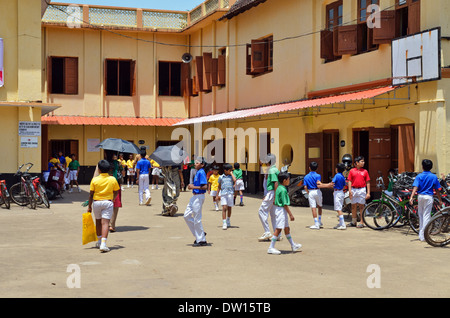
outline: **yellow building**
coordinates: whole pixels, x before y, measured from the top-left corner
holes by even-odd
[[[0,70],[2,74],[0,82],[0,125],[2,132],[0,139],[3,154],[1,167],[2,179],[6,179],[9,186],[15,181],[13,175],[21,164],[30,162],[34,164],[30,172],[41,173],[41,117],[51,111],[55,110],[59,106],[42,101],[42,84],[41,55],[42,51],[41,30],[41,21],[42,13],[45,9],[45,2],[33,0],[0,1],[0,42],[2,43],[0,53]]]
[[[92,144],[107,137],[118,137],[147,145],[151,151],[159,144],[170,143],[175,128],[187,128],[191,133],[190,145],[193,154],[201,154],[212,141],[227,140],[224,144],[217,143],[216,151],[223,146],[226,162],[240,161],[247,172],[249,191],[254,192],[261,188],[258,160],[253,160],[253,153],[265,148],[278,155],[278,164],[291,163],[290,172],[294,174],[306,174],[308,162],[318,160],[323,180],[327,181],[344,154],[364,155],[372,179],[392,167],[404,171],[419,171],[421,159],[430,158],[435,164],[433,172],[446,173],[450,171],[447,138],[449,131],[447,106],[449,51],[449,27],[445,13],[450,6],[447,0],[426,1],[422,0],[236,0],[207,0],[192,11],[169,12],[137,9],[54,4],[48,8],[42,20],[44,101],[64,106],[42,118],[47,136],[43,152],[77,150],[82,166],[93,166],[103,154],[92,151]],[[394,86],[392,76],[392,41],[440,27],[439,60],[442,69],[434,80]],[[380,28],[370,28],[366,20],[370,3],[380,7]],[[249,136],[242,150],[237,147],[238,137],[253,133],[257,134],[256,151]],[[183,63],[180,58],[186,53],[188,63]],[[227,136],[227,129],[238,134]]]

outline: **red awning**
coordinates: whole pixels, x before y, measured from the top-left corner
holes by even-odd
[[[53,125],[93,125],[116,126],[171,126],[179,122],[185,120],[180,118],[146,118],[124,117],[100,117],[78,116],[43,116],[41,119],[42,124]]]
[[[339,104],[351,101],[368,99],[385,94],[396,89],[398,87],[387,86],[389,87],[384,87],[350,93],[327,97],[290,102],[254,108],[240,110],[201,117],[197,117],[184,120],[174,124],[176,126],[193,124],[207,122],[213,122],[227,120],[234,120],[244,118],[266,115],[303,109],[323,106],[326,105]]]

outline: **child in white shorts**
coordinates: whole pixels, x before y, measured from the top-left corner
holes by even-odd
[[[236,179],[232,172],[232,168],[231,164],[225,163],[223,166],[224,174],[219,177],[218,182],[218,188],[220,200],[222,207],[222,222],[223,220],[222,228],[225,230],[231,226],[230,221],[232,210],[233,205],[234,207],[234,188]]]
[[[310,171],[304,178],[304,187],[308,194],[309,204],[311,208],[314,221],[314,225],[310,226],[310,229],[319,229],[323,226],[321,221],[322,213],[322,191],[318,188],[322,186],[321,181],[321,177],[316,171],[319,165],[315,162],[311,162],[309,166]]]

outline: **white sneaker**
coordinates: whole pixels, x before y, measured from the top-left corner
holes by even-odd
[[[226,222],[227,227],[231,227],[231,224],[230,219],[227,219]]]
[[[320,228],[320,224],[315,224],[311,226],[310,225],[310,229],[314,229],[319,230]]]
[[[154,185],[153,184],[151,189],[154,189]]]
[[[149,205],[151,201],[151,197],[148,197],[145,203],[147,205]]]
[[[268,254],[279,255],[281,254],[281,252],[275,248],[269,248],[267,252]]]
[[[335,226],[334,229],[341,230],[346,230],[346,225],[344,225],[346,224],[342,225],[339,224]]]
[[[270,241],[270,240],[272,236],[273,235],[269,232],[264,233],[260,238],[259,236],[258,241],[262,242],[263,241]]]
[[[81,193],[81,189],[79,188],[78,187],[78,192]]]
[[[107,244],[101,244],[99,249],[100,249],[101,252],[108,252],[111,250],[105,245]]]
[[[302,245],[298,243],[294,243],[292,246],[292,251],[295,252],[301,249]]]
[[[68,192],[68,193],[72,193],[73,191],[73,189],[71,187]]]
[[[223,228],[223,230],[227,230],[227,223],[225,222],[223,222],[222,230]]]

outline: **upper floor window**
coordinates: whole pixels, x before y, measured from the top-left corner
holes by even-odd
[[[268,36],[263,38],[251,41],[251,44],[247,44],[247,51],[246,74],[249,75],[258,75],[267,73],[273,71],[273,36]]]
[[[52,56],[48,58],[47,68],[48,92],[51,94],[78,94],[78,57],[58,57]]]
[[[112,59],[105,59],[105,65],[104,76],[105,74],[104,88],[106,95],[117,96],[131,96],[135,95],[136,91],[136,61],[132,60]]]
[[[182,96],[182,82],[181,77],[182,63],[178,62],[163,62],[159,61],[159,96]]]

